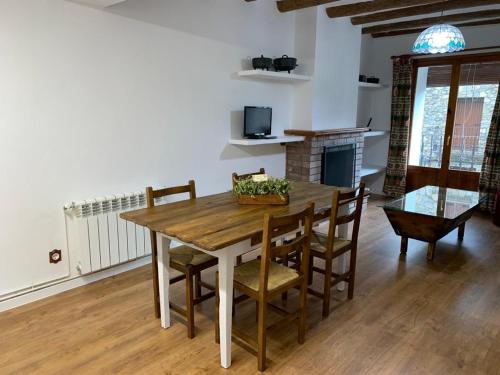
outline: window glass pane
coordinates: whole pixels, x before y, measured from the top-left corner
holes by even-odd
[[[450,169],[476,172],[480,172],[483,160],[485,147],[494,107],[498,93],[500,76],[500,62],[484,63],[465,64],[461,66],[461,73],[453,133],[450,162]]]
[[[413,114],[409,164],[417,166],[439,168],[441,167],[442,155],[449,97],[451,80],[452,65],[442,66],[422,67],[418,68]]]

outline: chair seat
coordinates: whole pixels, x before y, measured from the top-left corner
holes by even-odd
[[[178,264],[182,266],[193,265],[199,265],[214,259],[214,257],[195,249],[182,245],[183,246],[176,247],[169,250],[170,257],[170,261],[174,263]]]
[[[261,263],[260,259],[256,259],[237,266],[234,271],[234,281],[255,291],[259,290],[260,267]],[[268,281],[268,290],[274,290],[294,280],[299,278],[299,274],[293,269],[284,266],[274,262],[270,262]]]
[[[328,236],[322,233],[317,232],[313,230],[313,233],[310,246],[312,251],[323,253],[327,252],[326,251],[326,247]],[[351,241],[342,239],[335,237],[334,241],[333,252],[339,251],[344,248],[350,246]]]

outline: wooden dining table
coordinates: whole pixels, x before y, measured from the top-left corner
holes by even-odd
[[[341,188],[305,182],[292,182],[289,205],[284,206],[258,205],[239,205],[232,191],[188,200],[179,201],[123,213],[119,216],[123,219],[148,228],[157,233],[158,255],[158,271],[160,295],[161,327],[166,328],[170,327],[169,294],[169,251],[172,241],[192,247],[218,258],[220,306],[219,306],[221,366],[228,369],[231,365],[231,342],[232,320],[233,278],[236,257],[261,247],[255,240],[262,235],[264,217],[266,213],[280,215],[296,212],[305,208],[308,202],[315,202],[315,220],[320,221],[329,218],[328,210],[331,206],[333,191],[350,192],[353,188]],[[347,236],[347,227],[339,228],[339,237]],[[338,265],[340,269],[339,273],[343,273],[345,265],[343,258]]]

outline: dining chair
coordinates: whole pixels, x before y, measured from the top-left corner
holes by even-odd
[[[334,190],[329,218],[329,226],[327,235],[314,230],[312,234],[309,267],[309,283],[311,285],[314,271],[324,275],[323,292],[319,292],[309,287],[307,292],[323,300],[323,305],[322,314],[323,318],[328,318],[330,311],[330,294],[331,288],[341,282],[348,282],[348,298],[352,300],[354,292],[358,236],[364,196],[365,185],[362,181],[358,188],[352,192],[346,193],[342,193],[338,190]],[[333,260],[350,251],[349,269],[340,275],[332,271],[332,264]],[[352,222],[351,239],[336,237],[336,230],[338,225],[346,225]],[[348,205],[350,213],[339,215],[339,207],[342,205]],[[324,261],[324,269],[314,265],[314,258],[318,258]],[[351,205],[355,205],[352,210]]]
[[[276,216],[267,214],[264,216],[262,250],[261,258],[252,260],[235,267],[234,272],[234,288],[243,294],[243,297],[250,298],[256,301],[257,313],[257,340],[233,328],[233,336],[236,343],[241,343],[243,347],[250,347],[252,351],[257,352],[259,371],[264,371],[266,366],[266,330],[272,327],[266,327],[268,309],[276,312],[285,318],[272,325],[298,320],[298,344],[304,343],[306,326],[306,297],[307,299],[309,249],[310,245],[314,212],[314,203],[310,203],[305,209],[297,213],[283,216]],[[299,288],[299,306],[296,312],[291,313],[268,302],[275,297],[292,288]],[[292,251],[302,255],[301,269],[297,270],[272,261],[277,257],[281,258]],[[215,330],[216,342],[219,342],[219,314],[218,273],[216,279],[216,319]],[[298,231],[296,237],[289,242],[278,244],[273,240],[289,233]]]
[[[259,168],[261,169],[257,172],[250,173],[239,175],[236,172],[232,173],[232,185],[234,189],[234,187],[237,181],[241,180],[246,179],[254,175],[265,174],[265,168]],[[241,255],[236,257],[236,264],[238,265],[242,263],[242,257]],[[254,243],[259,240],[261,240],[256,238],[251,241]]]
[[[186,318],[187,324],[187,336],[192,339],[195,335],[194,312],[194,305],[198,304],[210,298],[215,296],[214,286],[203,282],[201,278],[201,272],[206,269],[215,266],[218,262],[216,258],[187,246],[183,245],[169,250],[170,260],[170,267],[182,273],[182,274],[170,280],[170,285],[183,280],[187,281],[185,294],[186,300],[186,310],[169,301],[170,308]],[[178,194],[189,193],[190,199],[195,199],[196,195],[195,182],[191,179],[187,185],[171,187],[155,190],[151,187],[146,188],[147,207],[151,208],[155,206],[155,199]],[[160,306],[158,276],[158,251],[156,233],[150,230],[152,254],[153,282],[155,315],[158,319],[160,316]],[[211,291],[202,295],[202,286]]]

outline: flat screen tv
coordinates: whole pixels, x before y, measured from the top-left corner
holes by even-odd
[[[265,138],[271,134],[272,112],[272,108],[268,107],[264,107],[244,106],[244,137],[249,138]]]

